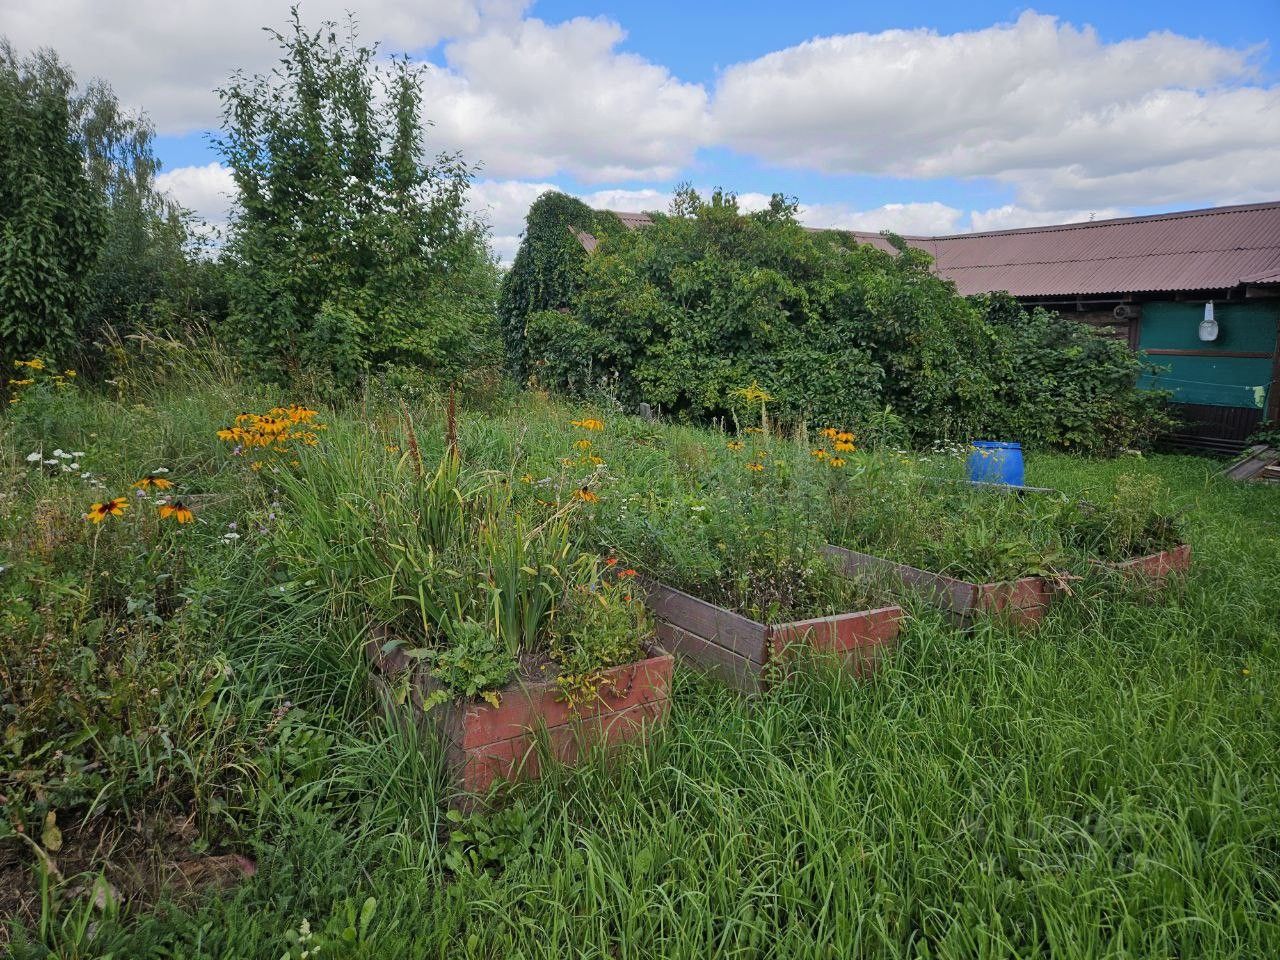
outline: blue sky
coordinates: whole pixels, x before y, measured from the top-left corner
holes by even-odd
[[[491,221],[499,253],[511,255],[526,205],[543,189],[558,187],[614,209],[662,207],[677,181],[734,189],[749,208],[776,190],[799,198],[808,223],[940,233],[1280,198],[1280,4],[1275,0],[1223,0],[1213,3],[1066,2],[1025,6],[983,2],[830,3],[698,2],[592,3],[579,0],[302,0],[308,23],[354,8],[366,39],[377,39],[388,52],[407,51],[427,67],[428,115],[437,121],[430,140],[482,164],[473,205]],[[109,11],[94,0],[0,0],[0,25],[20,49],[52,44],[82,76],[101,75],[155,119],[168,188],[214,222],[226,217],[228,179],[208,136],[218,114],[211,88],[237,67],[263,71],[273,60],[270,44],[257,28],[284,18],[288,3],[256,0],[138,0]]]

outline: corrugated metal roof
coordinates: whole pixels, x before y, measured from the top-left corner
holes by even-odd
[[[909,236],[906,242],[933,255],[937,274],[954,281],[962,294],[1003,290],[1020,297],[1039,297],[1226,289],[1243,284],[1280,284],[1280,201],[1072,224],[934,237]],[[651,219],[644,213],[617,213],[629,229],[650,225]],[[892,249],[879,234],[851,231],[854,238],[886,250]]]

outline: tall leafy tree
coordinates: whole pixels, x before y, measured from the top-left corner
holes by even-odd
[[[0,358],[9,369],[11,360],[22,356],[62,354],[71,349],[88,294],[88,281],[104,235],[105,209],[102,197],[92,184],[84,159],[84,143],[69,104],[75,88],[71,74],[46,50],[21,60],[6,40],[0,40]]]
[[[451,381],[494,351],[497,270],[487,250],[485,229],[468,214],[465,203],[473,172],[460,156],[446,153],[424,161],[422,96],[418,73],[404,58],[378,63],[375,48],[359,44],[353,20],[342,34],[332,22],[315,32],[306,31],[295,8],[288,33],[273,32],[283,55],[271,74],[248,77],[238,73],[221,91],[224,134],[218,146],[234,175],[240,200],[225,249],[231,265],[229,325],[247,354],[263,370],[281,377],[313,375],[339,386],[350,385],[376,364],[413,364]]]

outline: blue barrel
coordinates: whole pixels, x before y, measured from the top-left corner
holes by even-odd
[[[972,448],[967,460],[968,479],[975,483],[991,483],[1022,487],[1025,481],[1024,464],[1020,443],[991,441],[972,441]]]

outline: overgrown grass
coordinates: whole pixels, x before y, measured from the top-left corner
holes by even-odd
[[[156,385],[123,400],[85,397],[33,425],[11,419],[4,426],[6,550],[31,556],[25,535],[49,509],[74,520],[90,492],[22,461],[34,441],[92,453],[112,490],[161,463],[211,498],[184,545],[184,589],[192,600],[151,623],[126,607],[102,615],[140,642],[141,664],[163,651],[174,691],[100,741],[95,756],[115,789],[68,794],[60,811],[68,848],[108,819],[126,832],[155,810],[196,818],[198,837],[160,851],[171,860],[208,849],[251,855],[259,872],[231,889],[184,897],[126,888],[111,863],[84,857],[88,878],[66,875],[39,901],[39,863],[26,842],[0,839],[0,867],[26,897],[9,932],[14,956],[242,957],[319,956],[350,957],[1233,957],[1250,960],[1280,953],[1280,717],[1274,709],[1280,665],[1280,489],[1223,482],[1213,462],[1180,456],[1104,461],[1031,455],[1027,482],[1103,501],[1123,474],[1163,479],[1184,511],[1196,566],[1186,581],[1159,595],[1101,577],[1081,581],[1032,636],[989,622],[963,634],[930,610],[917,606],[898,650],[870,682],[853,683],[821,663],[809,664],[767,695],[749,700],[680,670],[670,722],[649,746],[510,790],[499,807],[460,825],[445,819],[447,789],[433,748],[371,709],[359,654],[365,600],[339,578],[308,588],[271,552],[275,537],[252,526],[277,496],[268,477],[252,487],[212,434],[229,414],[285,399],[242,390],[221,376]],[[607,469],[579,461],[573,410],[528,397],[463,415],[463,456],[508,471],[516,496],[553,498],[588,484],[606,500],[670,493],[691,509],[709,495],[708,477],[749,476],[720,435],[606,417],[611,428],[591,438]],[[407,446],[401,409],[373,399],[329,417],[374,435],[373,450]],[[38,560],[70,592],[41,594],[51,612],[75,602],[89,560],[77,526],[69,549]],[[428,399],[409,408],[425,458],[443,452],[438,408]],[[88,901],[98,871],[130,898],[98,909]],[[201,707],[208,664],[219,664],[222,682]],[[0,574],[6,605],[31,589]],[[67,643],[99,651],[71,617]],[[769,456],[800,461],[808,451],[778,443]],[[131,569],[126,550],[106,580]],[[74,715],[53,711],[66,738]],[[22,767],[4,770],[6,796]],[[285,498],[274,522],[291,522]],[[242,538],[222,540],[232,521]]]

